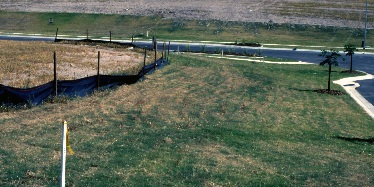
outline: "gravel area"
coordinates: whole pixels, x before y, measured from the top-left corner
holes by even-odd
[[[109,1],[99,0],[19,0],[0,0],[0,10],[24,11],[47,12],[69,12],[92,13],[135,15],[161,15],[166,18],[179,18],[199,20],[206,20],[213,19],[225,21],[264,22],[272,21],[276,23],[306,24],[315,25],[346,26],[359,28],[363,28],[364,6],[362,1],[337,0],[333,2],[328,1],[310,0],[208,0],[113,0]],[[357,13],[354,15],[360,15],[357,21],[348,21],[348,19],[333,17],[328,13],[332,11],[349,15],[351,13]],[[373,23],[369,23],[368,27],[373,29]],[[332,2],[334,8],[329,8]],[[312,14],[317,12],[319,15]],[[371,10],[370,15],[373,15]]]

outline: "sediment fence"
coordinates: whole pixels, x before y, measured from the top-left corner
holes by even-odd
[[[145,63],[147,49],[145,47],[145,55],[143,67],[136,75],[99,75],[100,61],[100,52],[98,52],[98,68],[97,75],[87,77],[75,80],[63,80],[61,81],[57,79],[56,65],[56,55],[54,52],[54,80],[42,85],[30,88],[24,89],[7,86],[0,84],[0,105],[10,105],[14,106],[27,104],[32,105],[39,105],[51,98],[60,96],[75,97],[82,97],[91,94],[96,90],[103,90],[126,84],[134,84],[144,77],[145,75],[150,74],[156,70],[165,66],[168,62],[166,56],[166,52],[162,51],[162,57],[157,60],[157,49],[155,49],[155,62],[147,65]],[[55,42],[81,42],[104,43],[138,47],[132,44],[109,41],[85,39],[81,40],[56,39]]]

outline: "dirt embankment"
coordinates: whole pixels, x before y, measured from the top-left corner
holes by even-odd
[[[338,0],[333,2],[313,0],[210,0],[114,0],[110,1],[94,0],[61,0],[57,1],[41,0],[24,0],[18,1],[6,0],[2,0],[0,4],[0,10],[25,11],[48,12],[69,12],[92,13],[135,15],[162,15],[166,18],[177,18],[201,20],[215,19],[225,21],[266,22],[271,20],[276,23],[306,24],[315,25],[344,26],[360,28],[363,27],[364,11],[365,3],[360,1]],[[373,23],[369,22],[368,27],[373,28]],[[373,15],[373,11],[369,11],[369,16]]]

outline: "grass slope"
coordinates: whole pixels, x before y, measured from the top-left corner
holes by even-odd
[[[317,48],[343,47],[346,43],[351,43],[359,47],[364,36],[363,29],[334,27],[327,26],[302,24],[303,25],[291,24],[280,24],[258,23],[236,22],[213,20],[205,20],[165,19],[161,16],[138,16],[116,15],[94,14],[64,13],[31,13],[0,11],[0,32],[7,33],[19,33],[32,34],[39,33],[47,35],[54,36],[57,28],[59,28],[59,35],[86,36],[87,29],[91,37],[97,38],[102,37],[109,37],[109,31],[112,31],[113,37],[118,39],[125,38],[129,38],[132,36],[146,38],[147,31],[149,31],[149,38],[154,36],[160,39],[169,40],[221,41],[232,42],[258,42],[262,44],[273,44],[311,46],[326,46]],[[373,43],[373,37],[368,29],[367,40],[367,44]],[[49,18],[54,18],[54,24],[48,24]]]
[[[374,150],[373,144],[357,141],[345,141],[338,137],[364,140],[373,137],[373,120],[347,95],[337,96],[318,94],[310,90],[324,88],[327,77],[326,67],[310,65],[264,65],[257,63],[211,59],[181,55],[177,56],[173,55],[171,64],[149,76],[143,81],[133,85],[120,87],[113,91],[99,92],[90,97],[77,99],[64,103],[47,104],[27,110],[5,112],[0,115],[0,186],[56,186],[59,182],[60,129],[63,120],[67,120],[70,128],[70,140],[76,155],[68,156],[67,165],[67,186],[369,186],[374,185],[374,161],[372,157]],[[347,75],[339,73],[341,69],[336,68],[332,78],[337,79]],[[332,89],[343,90],[339,86],[333,85]]]

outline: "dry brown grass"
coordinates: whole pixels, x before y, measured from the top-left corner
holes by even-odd
[[[144,57],[141,49],[123,48],[110,48],[98,46],[88,46],[61,44],[46,42],[28,42],[6,41],[0,41],[0,73],[0,84],[14,87],[27,88],[43,84],[53,80],[53,52],[56,51],[58,80],[71,80],[96,75],[97,71],[98,55],[98,51],[100,51],[100,74],[137,74],[143,65]],[[150,55],[146,62],[150,63],[153,59]]]

